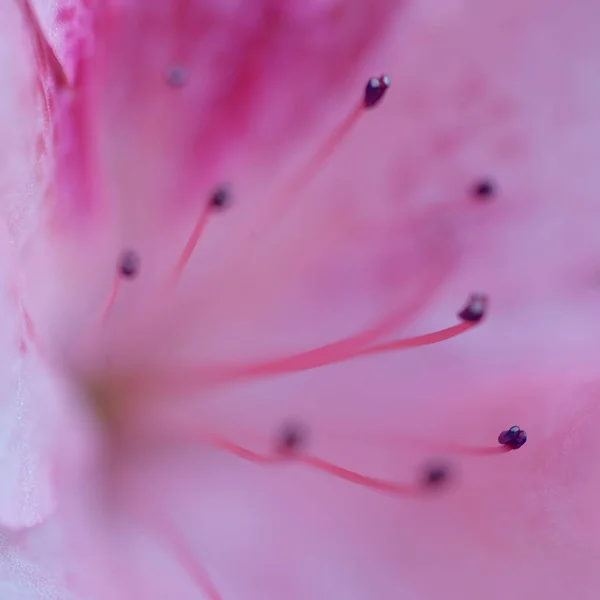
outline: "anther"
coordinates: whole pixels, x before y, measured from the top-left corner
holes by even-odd
[[[198,242],[209,220],[210,215],[217,210],[223,210],[230,202],[230,194],[226,188],[221,186],[214,191],[206,202],[197,220],[193,230],[189,238],[182,251],[178,261],[174,269],[173,279],[174,283],[178,280],[185,267],[189,261]]]
[[[446,483],[447,483],[450,473],[450,469],[446,465],[440,464],[430,465],[424,471],[422,482],[424,487],[431,488],[438,488]]]
[[[370,108],[375,107],[382,99],[390,85],[390,80],[387,75],[383,75],[378,78],[374,77],[369,80],[365,88],[364,99],[364,108]]]
[[[132,278],[136,276],[139,272],[140,262],[138,255],[133,251],[125,251],[122,255],[118,267],[120,275],[126,278]]]
[[[140,260],[138,256],[134,251],[129,250],[123,252],[120,258],[117,266],[117,270],[109,296],[102,314],[102,321],[105,322],[113,306],[119,291],[120,284],[122,279],[132,279],[138,275],[140,267]]]
[[[293,422],[295,423],[287,423],[282,429],[279,436],[277,447],[278,453],[287,454],[297,452],[305,443],[308,436],[307,428],[301,424]]]
[[[290,181],[281,191],[279,195],[283,200],[279,211],[269,221],[265,226],[265,231],[274,228],[276,224],[285,214],[289,208],[293,205],[299,194],[311,181],[328,160],[347,138],[366,110],[374,107],[380,102],[390,85],[390,80],[387,75],[383,75],[378,78],[374,77],[369,80],[362,97],[350,112],[328,136],[309,161]]]
[[[187,82],[187,74],[184,68],[179,66],[173,66],[167,70],[166,77],[166,81],[169,86],[173,88],[182,88]]]
[[[223,187],[218,187],[213,193],[210,199],[210,205],[216,210],[221,210],[229,206],[231,201],[231,197],[230,193],[227,188]]]
[[[512,450],[516,450],[522,447],[527,442],[527,436],[526,432],[516,425],[506,430],[502,431],[498,437],[498,442],[502,445]]]
[[[488,297],[484,294],[475,293],[470,296],[464,308],[458,313],[458,317],[462,320],[471,323],[479,323],[484,317],[487,309],[488,301]]]
[[[495,187],[492,181],[488,179],[484,179],[475,183],[472,189],[472,194],[479,199],[484,200],[491,199],[495,192]]]

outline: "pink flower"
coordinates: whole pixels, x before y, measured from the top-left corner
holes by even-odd
[[[598,280],[595,226],[600,182],[594,153],[600,90],[596,84],[599,5],[588,0],[568,4],[557,0],[429,0],[332,3],[112,0],[45,6],[20,0],[7,13],[0,49],[6,82],[1,102],[2,286],[2,411],[0,421],[0,598],[299,600],[392,599],[597,598],[600,549],[598,443]],[[373,111],[362,106],[364,83],[384,72],[393,84]],[[480,322],[481,297],[456,321],[466,298],[479,291],[490,299],[489,311]],[[520,452],[506,452],[521,433],[505,433],[516,423],[528,431],[530,441]],[[410,349],[385,346],[402,335]]]

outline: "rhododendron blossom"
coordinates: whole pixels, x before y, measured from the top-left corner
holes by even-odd
[[[379,0],[360,2],[257,0],[11,0],[3,12],[0,58],[5,79],[0,101],[1,292],[0,457],[0,599],[121,600],[129,599],[292,600],[476,600],[508,597],[596,599],[600,591],[600,559],[598,401],[598,217],[600,180],[595,149],[600,136],[599,37],[600,3],[589,0]]]

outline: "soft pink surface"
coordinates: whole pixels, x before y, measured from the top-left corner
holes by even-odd
[[[596,599],[600,593],[600,466],[598,353],[600,276],[597,144],[600,134],[598,3],[591,0],[421,0],[361,2],[104,1],[95,21],[76,3],[64,3],[58,24],[51,5],[36,1],[41,26],[62,63],[71,86],[58,89],[32,54],[20,13],[12,6],[2,26],[0,61],[7,74],[0,102],[0,188],[4,221],[2,288],[0,462],[0,598],[183,599],[202,597],[160,534],[156,510],[175,523],[225,600],[488,600],[515,595],[538,599]],[[478,329],[439,345],[347,362],[302,373],[214,387],[203,377],[169,389],[169,374],[174,367],[254,362],[304,350],[353,334],[399,310],[397,335],[423,333],[451,325],[469,292],[490,294],[490,314]],[[499,432],[516,423],[528,430],[529,442],[521,451],[499,456],[451,457],[453,484],[433,497],[393,497],[344,482],[300,464],[260,467],[191,439],[196,427],[218,433],[260,452],[273,448],[280,427],[290,417],[308,424],[310,453],[375,477],[411,482],[437,449],[408,439],[492,447]],[[369,76],[389,73],[393,85],[379,108],[363,115],[351,135],[278,219],[285,182],[308,160],[331,129],[353,109]],[[231,185],[234,203],[211,221],[176,289],[168,277],[210,190],[224,181]],[[118,255],[131,247],[142,257],[140,277],[123,283],[106,325],[100,323]],[[92,386],[105,386],[125,411],[106,431],[89,408]],[[499,185],[492,202],[476,202],[468,193],[476,180],[489,176]],[[188,80],[179,90],[165,84],[171,66],[183,66]],[[137,398],[119,386],[122,375],[139,386]]]

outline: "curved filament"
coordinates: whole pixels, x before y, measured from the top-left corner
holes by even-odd
[[[178,563],[208,600],[224,600],[212,582],[198,559],[191,549],[189,545],[175,527],[170,523],[166,517],[155,514],[152,515],[153,527],[161,541],[167,545]]]
[[[331,475],[342,480],[375,490],[402,495],[408,495],[418,493],[421,489],[421,485],[389,481],[364,475],[310,455],[300,453],[282,454],[260,454],[223,438],[212,436],[201,440],[212,446],[253,463],[265,465],[274,465],[294,461],[307,465],[317,470]]]
[[[187,241],[174,268],[173,277],[173,283],[178,280],[189,261],[200,238],[208,222],[212,207],[210,203],[207,202],[195,224],[194,228]]]

